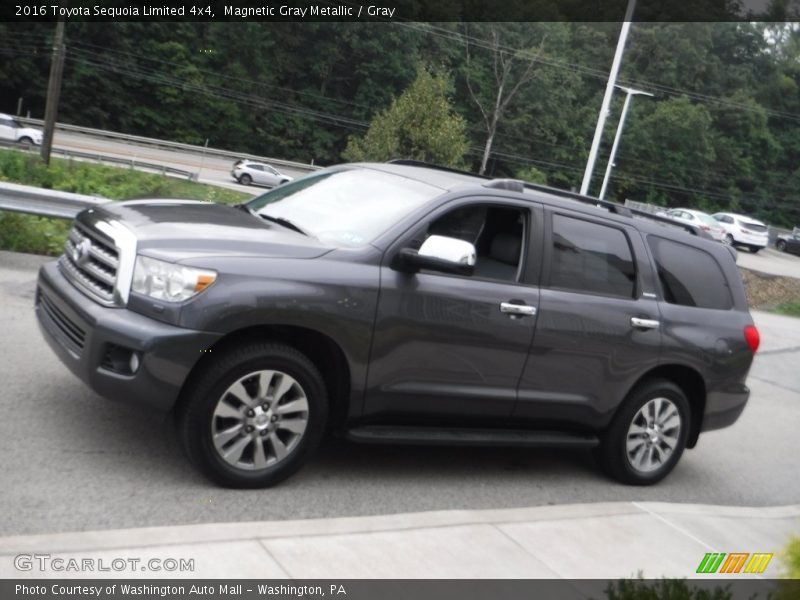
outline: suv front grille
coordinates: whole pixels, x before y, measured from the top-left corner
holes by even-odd
[[[85,340],[85,331],[76,324],[53,303],[44,293],[39,293],[39,307],[42,314],[51,331],[55,329],[59,331],[62,335],[62,340],[65,346],[76,356],[80,356],[84,346]]]
[[[59,262],[66,276],[85,292],[101,303],[108,305],[114,304],[114,292],[119,264],[119,253],[114,245],[76,221],[73,225],[65,245],[65,253]]]

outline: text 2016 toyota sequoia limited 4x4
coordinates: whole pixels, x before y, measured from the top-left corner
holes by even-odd
[[[226,486],[257,487],[274,484],[297,470],[317,447],[326,427],[362,443],[519,445],[593,448],[600,465],[614,478],[630,484],[652,484],[667,475],[702,432],[733,424],[750,395],[745,380],[759,342],[732,250],[671,219],[645,218],[619,205],[513,180],[489,180],[405,160],[384,164],[351,164],[317,171],[235,207],[190,201],[142,200],[106,204],[80,212],[69,235],[64,256],[41,268],[35,307],[44,336],[62,361],[95,391],[108,398],[174,411],[181,440],[191,460],[212,480]]]

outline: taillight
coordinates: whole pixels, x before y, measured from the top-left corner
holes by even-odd
[[[754,325],[746,325],[744,329],[744,336],[747,343],[752,352],[754,353],[757,351],[760,344],[760,335],[757,329]]]

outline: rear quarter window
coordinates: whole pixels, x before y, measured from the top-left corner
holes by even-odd
[[[732,308],[732,299],[728,283],[719,264],[713,256],[703,250],[681,243],[650,235],[648,241],[655,259],[659,279],[666,302],[673,304],[701,308],[727,310]]]

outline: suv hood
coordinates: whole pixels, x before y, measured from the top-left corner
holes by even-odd
[[[115,220],[120,222],[136,235],[138,252],[151,257],[176,262],[202,256],[245,256],[303,258],[316,258],[334,249],[316,239],[262,220],[243,210],[230,206],[190,200],[137,200],[133,201],[108,203],[85,211],[79,217],[82,221]]]

